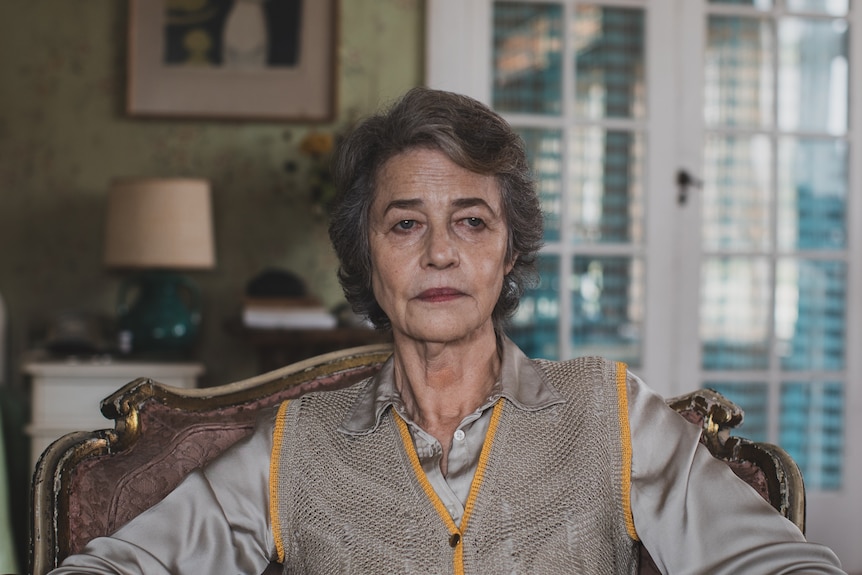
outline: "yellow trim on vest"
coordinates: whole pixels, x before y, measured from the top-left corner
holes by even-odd
[[[278,506],[278,491],[277,486],[279,474],[278,472],[285,424],[285,414],[290,401],[288,400],[282,403],[279,408],[277,413],[273,435],[273,444],[270,463],[269,488],[270,503],[269,506],[271,526],[273,537],[275,543],[279,562],[283,563],[285,560],[285,553],[283,541],[281,535],[281,529]]]
[[[450,532],[450,535],[460,533],[459,529],[454,523],[447,509],[434,490],[422,468],[418,458],[413,441],[406,423],[394,410],[392,412],[408,457],[410,460],[414,473],[427,496],[446,525]]]
[[[480,454],[478,465],[473,479],[462,519],[462,530],[465,529],[469,519],[475,506],[475,501],[478,496],[478,492],[482,482],[488,462],[490,456],[490,452],[502,412],[504,402],[500,399],[494,406],[484,444]]]
[[[627,365],[622,362],[616,362],[616,380],[617,388],[619,428],[620,432],[622,463],[622,491],[621,495],[623,512],[625,519],[626,527],[629,537],[638,542],[639,538],[635,528],[631,506],[631,484],[632,450],[630,425],[628,413],[627,376]]]
[[[403,443],[418,481],[429,499],[447,527],[451,537],[457,535],[458,541],[455,547],[454,562],[454,575],[464,575],[463,554],[463,534],[466,529],[468,520],[475,506],[475,502],[488,462],[490,451],[503,408],[503,401],[499,400],[494,406],[485,440],[467,500],[461,528],[456,526],[445,506],[431,485],[422,467],[406,422],[393,410],[393,415]]]

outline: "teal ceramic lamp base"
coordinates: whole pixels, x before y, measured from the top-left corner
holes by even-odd
[[[118,297],[118,344],[122,353],[139,355],[182,356],[189,354],[197,340],[201,318],[200,309],[200,293],[196,285],[184,276],[169,271],[150,271],[124,281],[120,286]]]

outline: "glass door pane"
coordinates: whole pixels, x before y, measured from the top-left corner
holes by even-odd
[[[773,5],[766,2],[709,2],[721,10],[706,8],[703,101],[704,147],[700,277],[700,380],[717,388],[744,407],[747,421],[757,420],[754,431],[743,425],[742,435],[762,434],[762,439],[781,444],[801,466],[809,490],[840,490],[847,480],[843,463],[843,395],[846,384],[847,251],[848,141],[848,22],[846,2],[790,0]]]
[[[703,65],[705,78],[704,99],[704,115],[707,125],[722,126],[768,127],[772,124],[774,92],[771,70],[774,56],[774,40],[773,29],[768,22],[757,18],[713,15],[709,17],[707,28],[707,46]]]
[[[644,14],[642,9],[630,8],[612,8],[595,4],[577,5],[574,23],[571,31],[574,44],[576,71],[575,80],[576,110],[579,117],[597,120],[604,118],[643,118],[645,114],[644,81]]]
[[[792,11],[818,13],[840,16],[847,16],[849,8],[849,0],[786,0],[788,9]]]
[[[813,19],[786,17],[778,21],[780,49],[778,90],[781,96],[778,102],[778,115],[780,128],[784,131],[818,132],[839,135],[846,133],[847,127],[848,85],[847,35],[848,23],[843,19]]]
[[[767,10],[773,7],[773,0],[709,0],[710,3],[715,4],[719,4],[754,7],[758,9]]]
[[[645,93],[645,8],[636,6],[610,6],[597,2],[560,1],[556,2],[504,1],[492,3],[494,79],[491,102],[523,136],[538,185],[546,218],[544,254],[540,261],[541,284],[526,294],[509,333],[529,354],[556,359],[596,352],[637,366],[642,360],[641,340],[644,300],[644,127],[647,105]]]
[[[737,135],[709,134],[705,142],[703,171],[705,184],[703,189],[702,208],[702,240],[704,249],[711,251],[765,251],[770,247],[773,200],[772,195],[772,149],[768,138],[762,135]]]
[[[848,159],[849,147],[846,141],[835,139],[816,139],[785,136],[778,141],[777,241],[779,250],[839,250],[847,247],[847,220],[849,176],[848,171]]]
[[[563,51],[562,6],[558,4],[538,4],[519,2],[499,2],[494,5],[493,19],[493,107],[500,112],[543,114],[560,114],[562,109],[562,61]]]
[[[702,369],[715,371],[764,370],[768,369],[771,331],[770,303],[771,299],[769,262],[767,258],[733,257],[705,257],[702,265],[701,282],[700,335]]]
[[[560,356],[558,332],[561,319],[560,308],[560,257],[552,255],[541,255],[537,260],[536,266],[540,277],[539,284],[522,297],[517,311],[511,322],[509,334],[517,342],[528,357],[537,357],[548,358]]]
[[[643,243],[643,162],[644,146],[642,136],[636,132],[611,130],[598,127],[573,130],[570,140],[569,166],[572,184],[567,195],[569,236],[571,242],[579,244],[599,243],[606,244],[626,244],[630,242]]]
[[[779,431],[779,442],[793,457],[804,473],[806,485],[817,485],[822,490],[841,490],[845,459],[844,426],[845,384],[841,381],[809,381],[782,382],[780,393],[780,410],[782,414]]]
[[[644,316],[643,303],[644,267],[641,258],[621,257],[598,257],[576,256],[572,263],[571,301],[570,342],[579,355],[595,355],[614,358],[636,366],[640,361],[640,335]]]

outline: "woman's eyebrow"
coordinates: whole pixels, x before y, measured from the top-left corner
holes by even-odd
[[[486,201],[481,198],[458,198],[452,201],[452,205],[458,208],[470,208],[474,206],[482,206],[489,209],[493,212],[490,205]]]
[[[424,205],[424,200],[417,198],[415,199],[399,199],[390,201],[386,206],[384,210],[384,215],[393,209],[414,209]],[[486,201],[479,197],[468,197],[464,198],[458,198],[452,201],[452,206],[457,209],[467,208],[477,206],[483,207],[494,213],[496,213]]]
[[[411,209],[416,208],[424,204],[423,200],[416,198],[418,199],[401,199],[393,200],[387,204],[385,208],[383,213],[384,215],[393,209]]]

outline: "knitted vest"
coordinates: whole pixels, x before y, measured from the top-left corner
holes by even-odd
[[[584,358],[566,362],[534,361],[539,371],[568,401],[534,412],[524,412],[503,399],[496,404],[461,526],[455,525],[423,474],[406,425],[390,408],[375,431],[363,436],[346,435],[337,430],[368,380],[343,390],[311,394],[282,405],[277,418],[271,472],[271,515],[276,545],[286,573],[331,574],[409,573],[434,574],[548,573],[633,574],[637,569],[636,539],[629,505],[630,445],[625,388],[626,366],[597,358]]]

